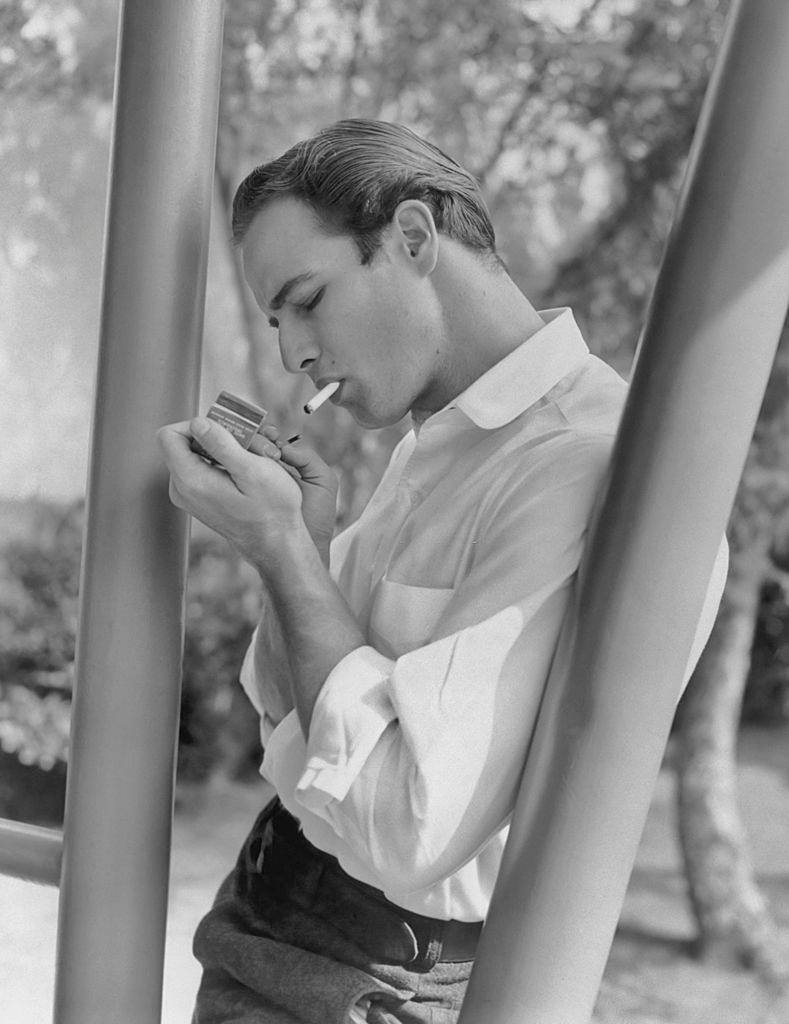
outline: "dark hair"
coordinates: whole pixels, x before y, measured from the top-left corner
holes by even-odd
[[[346,234],[354,238],[363,263],[369,263],[381,244],[382,231],[391,221],[398,204],[407,199],[420,199],[430,208],[438,230],[482,254],[492,256],[496,262],[494,229],[477,180],[438,148],[403,126],[376,120],[347,119],[325,128],[312,138],[298,143],[278,158],[256,168],[240,184],[233,200],[232,225],[234,240],[240,243],[256,213],[274,198],[289,196],[303,200],[313,209],[322,228],[331,235]]]

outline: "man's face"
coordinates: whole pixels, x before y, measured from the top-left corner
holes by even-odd
[[[318,388],[335,379],[342,384],[330,401],[347,409],[362,426],[380,427],[397,422],[411,410],[431,413],[445,404],[442,379],[444,320],[430,277],[419,273],[404,241],[395,228],[386,232],[382,248],[369,265],[361,265],[358,249],[350,236],[331,236],[322,232],[310,207],[295,198],[276,199],[255,215],[241,245],[245,275],[258,303],[278,332],[281,357],[287,370],[307,373]]]

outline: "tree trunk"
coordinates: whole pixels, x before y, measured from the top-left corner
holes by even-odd
[[[230,180],[217,159],[215,170],[215,202],[221,214],[218,219],[223,226],[223,258],[226,262],[228,277],[237,299],[241,329],[243,335],[246,370],[245,386],[250,397],[268,410],[272,422],[284,422],[293,408],[298,405],[298,397],[303,387],[303,381],[294,378],[283,369],[275,340],[263,337],[265,322],[244,279],[240,257],[225,226],[230,226],[233,190]]]
[[[762,580],[763,560],[768,539],[761,535],[748,552],[733,549],[729,577],[715,626],[680,707],[677,742],[678,824],[691,905],[699,929],[698,948],[702,958],[725,965],[749,965],[771,981],[787,977],[787,965],[782,963],[778,933],[756,882],[737,802],[736,745],[743,692],[748,672]]]
[[[223,172],[218,158],[215,167],[215,201],[222,214],[221,221],[223,225],[224,253],[235,288],[244,335],[249,385],[255,400],[262,404],[263,399],[265,372],[261,356],[261,347],[258,343],[257,313],[244,282],[238,256],[232,243],[229,232],[230,216],[232,201],[232,187]]]

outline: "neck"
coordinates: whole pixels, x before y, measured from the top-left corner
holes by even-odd
[[[518,347],[544,326],[544,322],[532,304],[503,270],[498,272],[491,272],[482,279],[466,283],[458,297],[454,330],[459,351],[466,352],[476,349],[486,370]]]
[[[505,271],[486,267],[466,248],[457,244],[445,242],[435,274],[435,286],[440,297],[444,314],[444,335],[440,385],[432,397],[440,399],[430,403],[430,408],[412,410],[413,419],[419,422],[448,403],[488,370],[544,326],[544,322],[534,307]]]

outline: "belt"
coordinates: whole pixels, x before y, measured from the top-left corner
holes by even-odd
[[[239,863],[246,881],[247,897],[253,899],[262,886],[268,895],[279,894],[324,919],[363,950],[373,963],[401,965],[414,972],[426,972],[439,962],[455,963],[473,960],[483,923],[439,919],[418,914],[394,904],[380,890],[346,874],[335,857],[316,848],[304,835],[297,820],[275,799],[262,812],[246,841]]]

